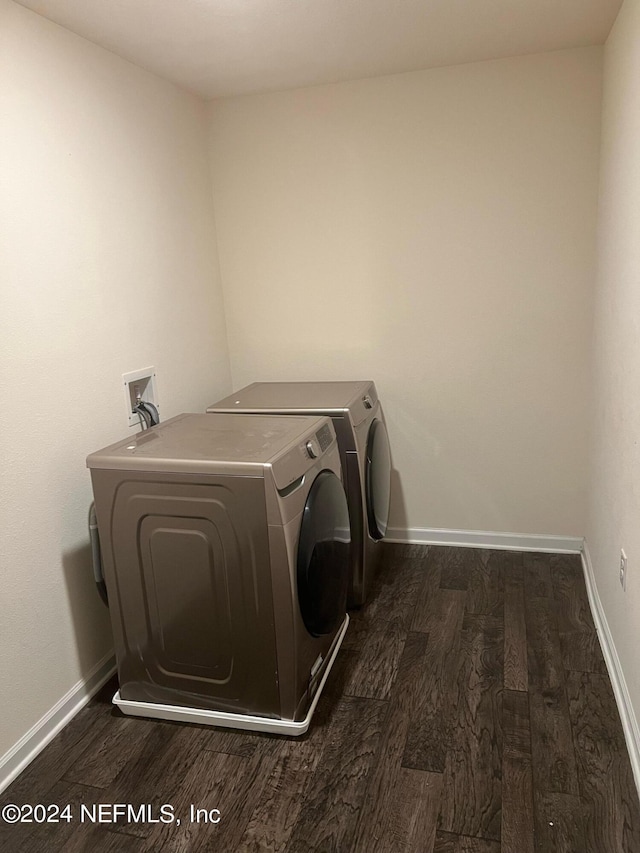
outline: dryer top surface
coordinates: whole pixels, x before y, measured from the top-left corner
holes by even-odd
[[[271,412],[279,410],[300,414],[309,413],[338,414],[348,409],[370,391],[374,384],[371,380],[361,381],[284,382],[259,382],[253,383],[210,406],[208,411],[257,411]]]
[[[217,413],[213,414],[183,414],[114,444],[89,456],[87,462],[88,468],[134,469],[170,472],[192,471],[259,475],[262,467],[275,461],[324,425],[327,419],[320,417],[291,417]]]

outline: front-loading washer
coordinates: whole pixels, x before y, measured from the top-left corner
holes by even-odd
[[[349,509],[352,543],[350,559],[351,571],[349,606],[358,607],[365,603],[370,588],[380,550],[377,544],[386,534],[389,512],[391,463],[389,443],[382,407],[373,381],[255,382],[210,406],[206,412],[232,412],[292,415],[325,415],[331,417],[337,434]]]
[[[118,669],[119,691],[113,699],[125,713],[298,735],[307,730],[318,697],[346,630],[350,532],[335,431],[330,418],[184,414],[88,456],[91,473]]]

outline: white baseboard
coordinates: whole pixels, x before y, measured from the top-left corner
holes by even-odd
[[[407,544],[430,544],[478,548],[486,548],[506,550],[547,552],[554,553],[581,553],[583,545],[583,537],[576,537],[530,534],[521,534],[481,531],[427,528],[404,529],[400,528],[388,528],[384,541]]]
[[[76,683],[13,747],[0,758],[0,794],[87,703],[91,698],[113,674],[116,668],[113,653],[109,653],[93,667],[86,677]]]
[[[640,731],[626,683],[622,668],[597,588],[594,571],[586,541],[582,553],[582,560],[589,601],[613,690],[621,721],[636,786],[640,794]]]

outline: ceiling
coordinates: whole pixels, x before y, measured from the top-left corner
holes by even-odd
[[[622,0],[17,0],[20,4],[132,62],[207,98],[285,89],[601,43],[605,42]]]

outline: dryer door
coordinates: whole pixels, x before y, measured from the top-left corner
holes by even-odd
[[[333,472],[324,469],[315,479],[308,494],[301,523],[297,560],[297,581],[300,610],[305,625],[310,634],[317,636],[328,634],[337,627],[344,618],[349,580],[349,564],[350,530],[347,503],[342,483]]]
[[[368,434],[366,454],[366,472],[365,477],[368,521],[370,536],[377,540],[382,539],[386,533],[388,521],[390,497],[390,484],[391,464],[389,443],[386,428],[382,420],[376,419],[372,423]]]

